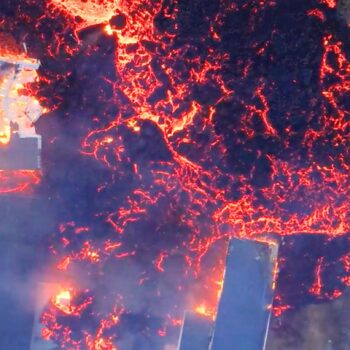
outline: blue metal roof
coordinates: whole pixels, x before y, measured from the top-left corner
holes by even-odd
[[[277,255],[277,246],[248,240],[233,239],[230,244],[227,259],[223,290],[219,305],[217,317],[211,346],[211,350],[263,350],[265,347],[266,338],[271,311],[269,306],[272,304],[273,296],[273,290],[272,286],[273,278],[273,272]]]

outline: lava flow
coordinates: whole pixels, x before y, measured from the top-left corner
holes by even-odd
[[[57,232],[52,235],[50,248],[56,273],[76,283],[75,297],[67,289],[54,298],[43,315],[44,337],[56,343],[63,349],[128,349],[132,338],[140,349],[160,349],[174,340],[185,307],[213,318],[221,289],[227,240],[235,236],[256,239],[267,233],[284,243],[285,254],[279,262],[279,271],[302,262],[303,256],[290,257],[298,247],[291,235],[308,234],[321,243],[317,253],[311,244],[305,260],[312,256],[312,269],[307,280],[300,281],[302,295],[319,300],[337,298],[349,283],[348,259],[350,220],[349,134],[350,48],[346,40],[349,28],[337,21],[335,1],[229,0],[183,2],[179,0],[85,0],[47,1],[20,0],[0,6],[2,29],[16,33],[18,40],[25,40],[29,51],[42,62],[38,81],[28,88],[47,112],[36,124],[43,137],[43,176],[36,192],[49,196],[58,209]],[[297,305],[296,296],[282,278],[277,279],[277,295],[273,309],[278,316]],[[338,239],[345,242],[332,264],[324,252]],[[339,267],[329,286],[324,279],[332,265]]]
[[[0,177],[1,181],[0,190],[0,194],[27,193],[33,193],[33,186],[40,184],[40,178],[41,174],[37,171],[22,170],[14,171],[8,171],[0,170]]]

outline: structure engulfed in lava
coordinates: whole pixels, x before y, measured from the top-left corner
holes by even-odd
[[[350,55],[343,38],[347,30],[337,23],[334,1],[275,1],[242,0],[192,1],[144,0],[100,1],[92,0],[40,1],[22,0],[2,15],[3,29],[15,31],[24,22],[17,36],[26,36],[31,49],[43,63],[39,82],[31,87],[31,91],[50,112],[37,124],[45,140],[46,157],[45,170],[40,190],[48,194],[62,210],[60,222],[51,246],[57,270],[68,279],[74,279],[89,296],[73,305],[54,301],[43,317],[46,337],[58,343],[62,349],[113,349],[124,340],[122,330],[128,328],[128,320],[135,314],[146,324],[140,332],[147,338],[156,335],[161,338],[178,325],[184,304],[205,314],[213,314],[220,289],[227,238],[234,236],[254,238],[266,233],[284,236],[296,233],[315,233],[328,235],[330,240],[346,234],[350,229],[349,127]],[[333,291],[322,292],[322,259],[315,259],[316,280],[309,283],[309,291],[319,298],[335,298],[349,279],[342,275]],[[278,295],[275,307],[276,315],[291,307]]]
[[[37,61],[29,57],[16,41],[12,35],[0,32],[0,107],[0,150],[8,146],[13,135],[12,123],[16,123],[17,133],[25,137],[32,136],[36,137],[35,130],[33,124],[39,117],[43,113],[39,101],[26,90],[27,85],[37,79],[37,74],[36,70],[40,64]],[[26,169],[22,170],[10,170],[0,169],[0,194],[19,193],[28,193],[40,180],[40,172]]]

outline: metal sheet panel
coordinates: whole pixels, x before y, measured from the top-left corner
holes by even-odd
[[[187,312],[185,315],[183,324],[180,336],[180,342],[179,340],[178,350],[208,350],[209,345],[211,337],[213,322],[210,318],[195,313],[191,313]]]
[[[29,137],[21,138],[17,136],[19,135],[14,135],[8,145],[0,145],[0,169],[5,170],[39,170],[41,167],[41,140],[40,136],[34,137]]]
[[[267,331],[271,312],[270,308],[273,298],[273,286],[274,270],[277,257],[278,246],[276,245],[247,240],[233,239],[230,244],[227,259],[223,290],[219,305],[217,317],[211,346],[211,350],[263,350],[265,347]]]

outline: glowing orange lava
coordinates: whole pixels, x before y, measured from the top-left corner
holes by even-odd
[[[119,0],[64,0],[66,1],[58,0],[49,0],[49,3],[53,5],[56,8],[64,12],[73,19],[77,16],[81,18],[82,22],[77,24],[77,28],[82,28],[105,22],[107,22],[116,12],[116,11],[121,5],[123,1]]]
[[[67,314],[71,314],[71,303],[72,299],[71,292],[70,290],[63,290],[61,291],[53,297],[52,302],[58,309]]]
[[[191,40],[182,39],[179,2],[175,0],[170,6],[166,1],[132,0],[115,1],[91,0],[50,0],[47,10],[58,9],[66,18],[66,31],[48,48],[48,57],[59,57],[63,46],[69,59],[77,52],[85,55],[83,39],[76,39],[73,50],[64,43],[66,33],[103,23],[104,32],[98,34],[109,42],[115,51],[109,56],[114,65],[113,78],[102,77],[110,90],[111,105],[118,107],[113,115],[103,112],[93,117],[96,126],[90,128],[81,142],[81,153],[96,159],[111,173],[110,181],[105,181],[98,186],[96,195],[103,194],[109,201],[104,210],[94,215],[115,234],[111,240],[101,243],[91,237],[89,229],[71,222],[61,225],[58,233],[63,255],[58,254],[56,267],[63,273],[69,273],[73,265],[103,268],[106,259],[128,259],[135,256],[140,246],[135,243],[127,249],[122,242],[130,233],[130,227],[161,210],[166,213],[166,221],[172,219],[183,228],[181,239],[170,247],[161,246],[150,260],[154,269],[162,276],[166,275],[173,257],[183,260],[185,273],[201,280],[201,288],[190,308],[209,317],[215,317],[216,307],[221,292],[224,267],[225,246],[230,238],[235,236],[263,240],[262,234],[288,235],[298,233],[320,233],[335,237],[350,232],[350,160],[350,153],[347,146],[350,131],[349,112],[343,105],[350,91],[350,63],[342,44],[334,35],[325,32],[319,43],[320,65],[315,77],[320,97],[311,101],[307,111],[299,110],[307,129],[299,134],[294,128],[293,110],[277,118],[270,92],[275,88],[265,75],[257,77],[256,58],[268,60],[273,57],[270,40],[255,43],[247,50],[254,52],[254,59],[244,59],[232,69],[233,54],[220,46],[225,20],[241,11],[249,12],[248,7],[224,0],[218,2],[218,14],[206,20],[207,33],[194,44]],[[116,349],[112,339],[104,333],[119,321],[119,313],[100,317],[97,331],[84,335],[85,346],[91,350]],[[61,292],[52,299],[55,311],[76,317],[90,305],[91,299],[77,305],[74,291],[68,289]],[[152,140],[157,136],[166,154],[161,160],[145,160],[130,156],[131,143],[147,143],[147,136]],[[324,5],[306,12],[307,18],[321,27],[327,20],[326,12],[336,6],[335,0],[319,0]],[[246,32],[253,31],[263,8],[276,5],[275,1],[258,1],[249,13],[250,19]],[[324,259],[320,258],[317,263],[314,280],[309,292],[318,297],[322,297],[322,276]],[[116,200],[119,177],[124,175],[124,169],[128,169],[133,187]],[[219,255],[209,271],[201,271],[202,263],[212,249]],[[50,325],[43,336],[50,338],[57,327],[53,313],[45,315],[46,324]],[[269,306],[277,316],[292,307],[276,296],[276,305]],[[342,152],[328,153],[328,159],[318,159],[320,146],[335,150],[343,148]],[[241,171],[235,171],[236,164],[254,156],[255,163]],[[303,156],[291,151],[296,133],[300,141],[297,148],[303,148]],[[268,151],[263,147],[265,143],[275,144],[287,153],[286,157],[278,150]],[[258,186],[254,183],[262,171],[268,173],[266,183]],[[237,111],[224,115],[226,105],[237,106]],[[61,343],[74,344],[67,330]],[[100,49],[86,42],[88,55]],[[165,28],[159,29],[158,17],[167,20]],[[230,155],[240,152],[240,146],[246,153],[232,160]],[[157,330],[160,337],[166,336],[166,325]],[[349,272],[349,257],[343,257],[344,268]],[[275,290],[278,271],[276,260],[273,282]],[[139,286],[146,284],[147,276],[140,276]],[[111,18],[120,13],[119,23],[113,24]],[[259,161],[266,165],[267,172],[258,168]],[[337,297],[342,293],[336,289],[329,297]],[[231,69],[234,73],[229,81],[225,77]],[[319,109],[318,115],[312,115],[316,105]],[[345,277],[341,281],[348,286],[349,278]],[[232,139],[238,140],[230,150]],[[234,117],[232,125],[225,120]]]
[[[196,313],[197,313],[204,316],[209,317],[213,319],[215,319],[216,314],[216,310],[211,308],[209,308],[203,303],[195,308]]]
[[[51,301],[53,306],[60,311],[66,315],[79,316],[85,308],[86,309],[92,302],[92,298],[88,298],[84,301],[77,305],[74,304],[74,300],[75,294],[74,290],[70,288],[71,289],[63,289],[59,291],[56,295],[52,297]]]
[[[10,171],[0,170],[0,195],[4,195],[16,193],[26,194],[31,193],[34,187],[40,183],[41,177],[41,171]]]

